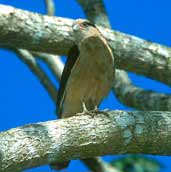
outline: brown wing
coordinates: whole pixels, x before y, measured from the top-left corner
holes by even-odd
[[[68,79],[69,79],[72,68],[76,61],[79,55],[79,51],[77,46],[76,45],[72,47],[69,51],[67,60],[62,74],[60,86],[57,97],[58,115],[59,117],[61,114],[61,113],[63,101],[64,96],[67,83]]]

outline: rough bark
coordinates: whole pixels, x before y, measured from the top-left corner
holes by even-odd
[[[22,10],[16,9],[12,7],[8,6],[0,5],[0,46],[15,46],[18,48],[22,48],[36,51],[54,53],[65,55],[67,55],[69,50],[74,44],[74,40],[72,32],[71,27],[73,20],[62,18],[52,17],[48,16],[44,16],[34,13],[29,12]],[[108,41],[112,49],[115,56],[117,68],[123,69],[141,74],[170,85],[171,83],[171,52],[170,48],[157,44],[149,42],[139,38],[129,35],[124,34],[119,32],[110,30],[102,27],[98,27],[104,36]]]
[[[73,46],[74,44],[74,39],[72,35],[71,27],[72,23],[73,20],[62,18],[58,18],[50,16],[45,16],[35,13],[30,12],[23,10],[17,9],[13,7],[4,5],[0,5],[0,45],[3,46],[16,46],[17,48],[21,48],[29,50],[33,50],[41,52],[48,52],[60,54],[67,54],[69,48]]]
[[[170,142],[171,134],[171,112],[161,112],[157,111],[149,112],[133,111],[135,112],[114,111],[104,113],[94,114],[94,116],[88,115],[76,116],[69,118],[53,121],[46,122],[23,126],[0,133],[0,171],[17,171],[58,161],[61,162],[73,159],[81,159],[99,155],[114,154],[143,153],[152,154],[171,155],[171,140]]]
[[[121,102],[127,106],[134,108],[138,110],[143,110],[162,111],[171,111],[171,95],[169,94],[156,93],[156,92],[149,90],[145,90],[140,88],[133,85],[130,79],[126,76],[125,77],[125,72],[120,70],[116,70],[115,77],[115,81],[113,85],[113,90],[117,97]]]

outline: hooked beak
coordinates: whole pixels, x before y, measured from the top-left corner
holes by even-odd
[[[76,24],[72,25],[73,32],[74,31],[78,31],[80,28],[81,27],[77,24]]]

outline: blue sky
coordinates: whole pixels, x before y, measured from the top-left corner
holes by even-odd
[[[1,49],[0,50],[0,76],[1,80],[0,89],[0,115],[1,113],[0,122],[0,130],[2,131],[29,123],[51,120],[56,118],[54,113],[55,107],[45,90],[30,71],[17,57],[14,53]],[[170,0],[147,0],[139,1],[135,0],[129,1],[122,0],[118,1],[112,1],[104,0],[111,24],[113,29],[130,34],[155,42],[168,46],[171,46],[171,24],[170,20],[171,2]],[[75,19],[85,17],[82,10],[74,0],[66,0],[58,1],[56,0],[56,16],[66,17]],[[32,0],[26,1],[20,0],[0,0],[0,4],[5,4],[28,10],[45,14],[45,6],[43,0]],[[132,78],[133,83],[143,88],[150,89],[160,92],[167,93],[171,93],[171,89],[165,85],[160,83],[131,73],[128,75]],[[111,94],[102,102],[101,108],[118,109],[128,109],[117,101],[116,97]],[[155,159],[159,160],[165,167],[162,172],[171,172],[171,158],[166,156],[151,156]],[[73,161],[67,171],[76,171],[73,169],[77,168],[77,172],[83,172],[88,170],[78,161]],[[51,171],[47,165],[42,167],[30,170],[35,172],[42,171]],[[106,159],[111,160],[111,156],[107,156]],[[46,70],[46,65],[42,65]]]

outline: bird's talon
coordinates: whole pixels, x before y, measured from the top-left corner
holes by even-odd
[[[95,106],[94,111],[99,111],[97,106]]]
[[[85,102],[82,102],[83,111],[76,114],[77,115],[84,115],[85,113],[91,116],[92,117],[93,117],[98,114],[102,114],[108,117],[110,115],[107,113],[108,109],[104,109],[103,111],[99,110],[97,106],[95,106],[93,110],[88,110],[85,104]]]
[[[83,112],[84,113],[85,113],[89,112],[85,104],[85,102],[82,102]]]

